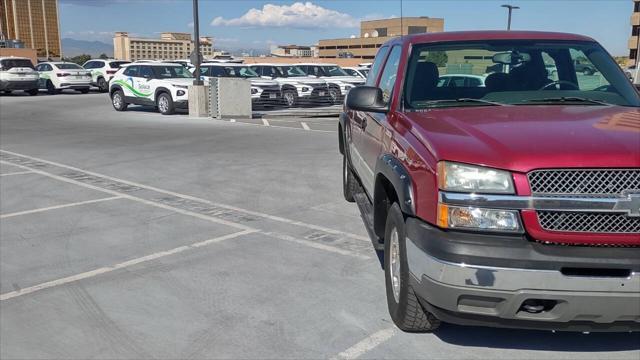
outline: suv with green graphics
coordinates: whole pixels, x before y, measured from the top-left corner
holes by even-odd
[[[109,84],[109,92],[113,107],[118,111],[125,111],[129,104],[153,106],[157,107],[158,111],[164,115],[173,114],[176,108],[186,109],[188,105],[188,86],[193,83],[193,75],[183,66],[171,63],[132,63],[123,67],[116,72]]]
[[[130,63],[129,61],[125,61],[110,59],[93,59],[84,63],[83,67],[91,72],[91,78],[92,76],[91,84],[98,87],[101,92],[107,92],[109,88],[109,82],[113,76],[121,66]]]

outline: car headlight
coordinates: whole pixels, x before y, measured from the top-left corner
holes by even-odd
[[[441,190],[458,192],[475,193],[502,194],[513,194],[515,193],[511,172],[484,167],[443,161],[438,163],[438,185]]]
[[[469,207],[452,206],[440,203],[438,206],[438,216],[437,221],[439,227],[447,229],[453,229],[483,231],[509,232],[522,233],[522,228],[518,211],[510,210],[488,209]]]
[[[256,94],[258,93],[258,89],[254,88],[251,88],[251,94]]]
[[[308,92],[310,89],[307,87],[302,87],[301,90],[303,92]]]
[[[176,94],[178,95],[176,96],[182,96],[186,94],[187,93],[183,90],[178,90]]]
[[[345,86],[344,84],[344,90],[348,90],[354,87],[354,86],[350,84],[346,84]]]

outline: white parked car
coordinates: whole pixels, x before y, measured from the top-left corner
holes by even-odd
[[[121,66],[130,63],[129,61],[116,60],[112,59],[93,59],[83,63],[83,67],[91,72],[91,78],[92,76],[91,84],[99,88],[100,92],[107,92],[109,88],[109,82],[113,76]]]
[[[463,74],[449,74],[440,76],[437,86],[440,87],[485,87],[485,82],[486,76],[479,75]]]
[[[38,95],[38,90],[39,74],[35,71],[31,60],[27,58],[17,57],[0,57],[0,90],[6,94],[16,90],[22,90],[31,95]]]
[[[369,72],[369,68],[363,67],[343,67],[342,69],[347,73],[352,76],[356,76],[365,79],[367,78]]]
[[[39,87],[47,90],[51,94],[57,94],[62,90],[69,89],[78,91],[84,93],[88,93],[90,88],[91,80],[91,73],[75,63],[67,62],[44,62],[39,64],[35,68],[39,74]]]
[[[301,69],[308,75],[315,76],[324,80],[328,83],[330,96],[333,103],[340,103],[350,89],[356,86],[364,85],[365,80],[360,77],[351,76],[347,73],[339,66],[335,64],[313,63],[296,64]]]
[[[188,86],[193,84],[193,75],[183,66],[171,63],[152,62],[154,63],[134,63],[128,64],[116,72],[109,85],[109,92],[113,107],[118,111],[125,111],[129,104],[155,106],[162,115],[174,114],[175,109],[188,109]]]
[[[251,85],[251,97],[253,105],[264,106],[270,106],[270,107],[282,105],[283,101],[281,88],[279,83],[274,80],[267,79],[263,79],[253,70],[244,64],[232,63],[215,63],[205,63],[201,65],[201,78],[208,81],[210,78],[219,77],[230,77],[246,79],[250,81]]]
[[[313,77],[307,76],[303,71],[292,64],[272,64],[260,63],[247,65],[264,79],[275,80],[280,85],[285,106],[292,107],[298,105],[324,105],[330,101],[328,86],[324,80]]]

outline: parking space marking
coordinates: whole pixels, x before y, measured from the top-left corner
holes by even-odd
[[[307,246],[312,248],[319,249],[347,256],[355,257],[361,259],[369,259],[370,257],[357,252],[343,249],[333,246],[327,245],[309,240],[295,238],[295,237],[284,234],[277,233],[264,231],[261,231],[261,233],[270,237],[295,243]]]
[[[239,232],[233,233],[195,243],[174,248],[169,250],[157,252],[152,254],[122,262],[111,266],[103,267],[86,272],[55,280],[3,294],[0,294],[0,301],[3,301],[57,286],[63,285],[97,276],[125,268],[135,265],[184,252],[188,250],[195,249],[222,241],[257,232],[257,230],[248,229]]]
[[[270,125],[269,121],[265,118],[262,118],[263,125],[266,126],[270,126]]]
[[[34,172],[30,171],[21,171],[8,173],[4,173],[0,174],[0,177],[8,176],[19,175],[30,174]]]
[[[36,213],[53,210],[84,205],[102,202],[119,199],[123,199],[123,196],[116,196],[104,198],[85,201],[63,204],[42,208],[23,211],[5,214],[0,214],[0,219],[3,219],[18,216]]]
[[[311,130],[309,126],[308,126],[306,122],[300,122],[300,124],[304,130],[309,131]]]
[[[32,169],[32,172],[65,182],[100,191],[131,200],[153,206],[169,210],[186,215],[195,217],[213,222],[243,230],[254,230],[253,228],[240,224],[193,212],[173,207],[157,202],[151,201],[121,192],[107,189],[64,177],[53,174],[37,169]],[[1,160],[0,163],[5,163],[25,168],[29,168],[25,166]]]
[[[388,328],[376,332],[364,339],[354,345],[348,349],[340,353],[331,359],[354,359],[359,357],[376,347],[385,342],[395,335],[397,331],[396,328]]]
[[[333,229],[318,225],[312,224],[259,212],[240,208],[235,206],[218,203],[188,195],[161,189],[155,187],[121,179],[62,164],[9,151],[4,150],[0,150],[0,153],[9,154],[28,159],[37,162],[34,166],[38,165],[37,163],[49,164],[55,166],[110,180],[138,188],[145,189],[168,195],[209,205],[229,210],[288,224],[306,228],[325,232],[330,234],[339,235],[366,242],[371,242],[368,237]],[[78,184],[89,185],[78,181],[75,181],[55,175],[49,174],[66,181]],[[107,192],[107,189],[88,185],[92,188]],[[12,165],[21,166],[18,164],[2,160],[2,162]],[[109,192],[115,195],[122,195],[122,192]],[[134,200],[139,201],[143,199],[131,196]],[[155,206],[162,205],[161,203],[153,202]],[[169,209],[177,209],[171,205]],[[20,167],[30,169],[24,166]]]

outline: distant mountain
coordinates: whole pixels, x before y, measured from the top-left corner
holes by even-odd
[[[63,56],[68,57],[84,54],[88,54],[92,56],[96,57],[104,53],[111,57],[113,54],[113,46],[114,45],[98,41],[92,41],[80,40],[69,38],[64,38],[61,40],[62,44]]]

